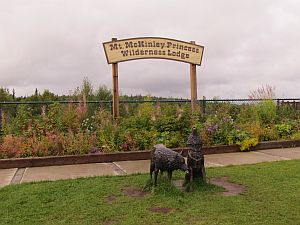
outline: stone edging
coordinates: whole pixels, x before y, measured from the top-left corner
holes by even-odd
[[[64,165],[80,164],[89,163],[96,163],[113,162],[120,161],[139,160],[143,160],[150,159],[150,151],[135,151],[131,152],[124,152],[112,153],[96,154],[76,155],[58,156],[40,157],[22,158],[4,159],[0,159],[0,169],[14,168],[37,167],[45,166]],[[281,148],[300,147],[300,140],[292,140],[288,141],[282,141],[262,142],[257,145],[250,150],[254,151],[259,150]],[[214,154],[225,153],[240,152],[238,145],[223,145],[221,146],[204,147],[203,150],[204,154]],[[175,151],[183,151],[183,155],[186,156],[187,154],[188,148],[176,148]]]

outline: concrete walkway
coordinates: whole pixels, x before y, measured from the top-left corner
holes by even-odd
[[[49,180],[70,179],[93,176],[114,175],[123,175],[137,173],[148,173],[150,160],[139,160],[137,161],[123,161],[108,163],[100,163],[82,164],[58,166],[38,167],[4,169],[0,169],[0,187],[2,187],[11,184],[16,184],[35,181]],[[249,152],[226,153],[222,154],[205,155],[205,161],[206,167],[219,167],[231,165],[251,164],[255,163],[276,161],[285,160],[300,159],[300,147],[295,148],[272,149]]]

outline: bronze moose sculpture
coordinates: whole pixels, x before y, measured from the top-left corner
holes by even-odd
[[[152,181],[152,176],[154,171],[154,185],[157,186],[157,178],[159,171],[162,173],[167,170],[169,181],[171,181],[173,171],[179,169],[186,172],[185,179],[185,184],[191,183],[195,179],[199,179],[206,182],[206,174],[204,164],[204,156],[202,150],[202,141],[198,133],[197,129],[193,126],[192,132],[188,138],[187,144],[189,148],[187,155],[187,165],[181,151],[181,154],[166,147],[162,144],[158,144],[154,146],[153,150],[151,151],[150,176]]]
[[[152,175],[154,171],[154,184],[156,187],[157,183],[157,176],[159,172],[159,170],[162,173],[167,170],[169,181],[171,181],[173,171],[179,169],[185,171],[186,173],[188,169],[185,160],[181,154],[174,151],[165,147],[165,146],[161,144],[157,144],[151,152],[150,173],[151,179],[152,181]]]

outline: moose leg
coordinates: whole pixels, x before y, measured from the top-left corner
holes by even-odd
[[[190,168],[190,182],[194,181],[193,180],[194,172],[193,168]]]
[[[170,182],[172,178],[172,171],[168,171],[168,178]]]
[[[156,168],[155,167],[154,176],[154,186],[158,185],[157,184],[157,178],[159,170]]]
[[[152,181],[152,175],[155,168],[155,164],[153,163],[151,163],[150,166],[150,175]]]
[[[190,170],[188,170],[188,171],[185,175],[185,184],[190,183]]]

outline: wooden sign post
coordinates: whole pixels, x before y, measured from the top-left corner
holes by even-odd
[[[112,74],[113,92],[113,118],[116,119],[119,117],[119,99],[118,76],[118,63],[112,63]],[[112,41],[115,42],[117,41],[117,38],[112,38]]]
[[[146,37],[142,38],[135,38],[119,40],[116,38],[112,38],[112,41],[103,43],[103,45],[108,63],[112,65],[113,91],[113,116],[115,119],[119,117],[119,102],[118,79],[118,62],[141,59],[166,59],[184,62],[190,64],[190,72],[191,94],[191,101],[192,111],[196,110],[197,98],[197,88],[196,65],[201,65],[204,47],[196,44],[194,41],[188,42],[165,38],[153,37]]]
[[[190,66],[190,80],[191,96],[191,106],[192,112],[194,112],[196,108],[197,102],[197,84],[196,69],[196,65],[191,63]],[[193,41],[191,41],[191,44],[195,44],[195,42]]]

